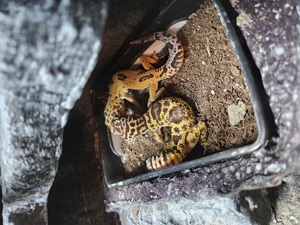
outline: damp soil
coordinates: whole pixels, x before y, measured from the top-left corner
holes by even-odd
[[[191,15],[186,25],[179,31],[178,36],[185,48],[185,61],[179,72],[173,77],[161,82],[161,86],[165,87],[166,90],[163,96],[178,96],[184,99],[192,106],[197,117],[198,121],[204,121],[207,126],[208,137],[207,141],[208,145],[204,148],[199,145],[193,149],[185,160],[201,157],[235,147],[241,146],[254,142],[258,133],[255,119],[248,91],[238,64],[237,58],[227,36],[224,28],[212,3],[206,0],[195,13]],[[162,144],[155,141],[153,132],[149,132],[144,135],[137,138],[130,142],[122,141],[122,147],[123,153],[122,160],[126,172],[131,175],[135,175],[145,172],[144,167],[144,163],[147,158],[156,153],[162,148]]]

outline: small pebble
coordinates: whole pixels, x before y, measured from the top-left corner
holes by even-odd
[[[229,118],[229,121],[232,126],[234,126],[241,122],[243,120],[246,113],[246,106],[244,102],[240,101],[239,101],[237,105],[233,104],[229,105],[227,109]]]

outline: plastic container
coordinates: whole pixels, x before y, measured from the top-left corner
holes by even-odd
[[[110,133],[104,124],[103,107],[98,102],[99,91],[104,89],[114,71],[128,67],[134,63],[140,52],[144,52],[151,44],[140,46],[128,45],[129,41],[157,31],[166,30],[173,24],[187,19],[189,15],[196,11],[202,1],[165,1],[160,7],[156,7],[156,11],[151,11],[140,24],[131,34],[126,42],[108,65],[100,73],[108,76],[103,79],[98,79],[97,84],[94,89],[92,98],[97,118],[99,130],[99,152],[96,153],[101,155],[102,162],[104,178],[109,187],[125,185],[142,181],[169,174],[209,165],[219,161],[223,161],[235,157],[251,153],[263,146],[266,142],[270,135],[270,128],[273,123],[272,114],[268,104],[268,100],[263,88],[260,78],[260,74],[253,61],[242,36],[238,28],[234,26],[236,12],[233,11],[229,2],[225,1],[213,0],[214,5],[217,10],[222,22],[226,29],[227,34],[236,53],[249,93],[253,107],[258,129],[258,136],[255,142],[249,145],[222,151],[218,153],[178,164],[174,166],[161,170],[147,173],[132,177],[125,174],[120,157],[120,153],[113,145]],[[231,18],[227,15],[233,15]]]

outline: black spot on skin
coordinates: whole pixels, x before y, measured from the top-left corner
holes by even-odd
[[[193,118],[193,113],[192,115],[191,111],[188,111],[187,117],[188,115],[189,118]]]
[[[168,69],[166,66],[163,66],[162,70],[162,74],[161,72],[160,77],[162,77],[167,73]]]
[[[138,134],[142,134],[144,131],[148,129],[148,127],[146,123],[146,121],[144,117],[142,117],[142,121],[141,122],[136,125],[138,125],[137,128],[137,132]]]
[[[166,164],[168,160],[167,152],[166,151],[162,151],[163,159],[163,160]]]
[[[129,125],[132,127],[136,126],[135,125],[134,121],[133,123],[132,121]]]
[[[181,135],[175,135],[173,136],[172,137],[173,142],[174,140],[175,145],[177,145],[179,141],[182,137]]]
[[[179,68],[178,67],[178,63],[179,65],[178,60],[181,59],[183,56],[184,55],[180,52],[178,52],[174,57],[173,62],[172,60],[171,67],[173,67],[175,69]]]
[[[153,166],[154,170],[158,170],[160,167],[159,161],[158,160],[156,156],[153,158]]]
[[[198,140],[195,138],[194,137],[191,141],[192,143],[196,143]]]
[[[175,152],[176,154],[181,155],[182,153],[180,150],[176,149]]]
[[[177,59],[182,59],[183,57],[184,56],[182,52],[178,52],[175,57]]]
[[[157,170],[158,169],[161,167],[161,157],[156,155],[156,157],[155,155],[153,161],[154,159],[154,163]]]
[[[169,115],[169,121],[177,124],[181,122],[183,120],[184,116],[182,110],[180,106],[175,106],[177,107],[174,107],[170,110]]]
[[[169,110],[167,108],[163,108],[163,113],[165,113]]]
[[[116,127],[120,126],[120,121],[118,120],[114,120],[112,121],[115,127]]]
[[[172,50],[174,46],[173,45],[172,43],[167,43],[166,45],[168,49]]]
[[[167,101],[165,101],[164,106],[168,107],[169,105],[170,107],[170,103]]]
[[[173,150],[169,150],[168,154],[169,154],[168,166],[175,165],[181,162],[182,158],[181,155],[181,151],[177,150],[179,149],[174,148]],[[171,157],[172,154],[175,157]]]
[[[171,66],[169,70],[171,71],[179,69],[178,62],[176,61],[172,61]],[[171,69],[172,68],[174,69]]]
[[[176,133],[179,133],[180,131],[178,127],[175,127],[174,130]]]
[[[153,74],[150,74],[146,75],[140,78],[139,81],[140,82],[142,82],[149,79],[153,78],[155,76]]]
[[[114,130],[119,134],[120,134],[121,130],[121,125],[119,121],[112,121]]]
[[[160,103],[155,103],[151,108],[151,113],[153,118],[156,120],[160,121],[161,105]]]
[[[127,76],[124,74],[117,74],[117,79],[123,81],[127,79]]]

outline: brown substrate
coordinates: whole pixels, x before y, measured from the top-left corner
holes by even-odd
[[[206,0],[198,11],[191,16],[188,22],[179,33],[179,37],[185,46],[186,52],[186,56],[184,64],[180,71],[173,77],[160,83],[166,88],[165,96],[170,96],[174,95],[179,96],[188,101],[191,106],[193,106],[198,120],[204,121],[207,125],[208,137],[208,145],[204,151],[198,146],[192,152],[201,150],[201,154],[207,155],[234,147],[246,145],[254,141],[257,136],[257,127],[253,111],[248,92],[233,49],[227,36],[224,28],[212,3]],[[162,145],[157,143],[153,138],[153,133],[149,132],[143,136],[137,138],[133,141],[129,142],[123,141],[122,146],[124,154],[122,160],[126,171],[131,174],[141,173],[143,170],[143,164],[145,160],[160,149]],[[231,125],[229,118],[228,108],[233,110],[233,114],[237,113],[238,117],[236,121],[237,125]]]

